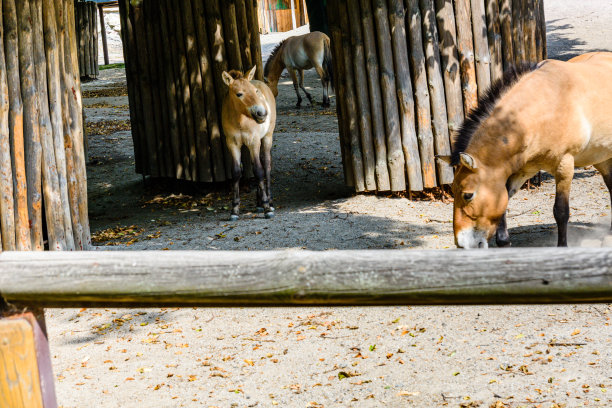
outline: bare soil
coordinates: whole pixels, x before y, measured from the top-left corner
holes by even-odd
[[[65,407],[272,407],[353,407],[404,406],[499,407],[612,406],[612,337],[610,304],[550,306],[225,308],[47,310],[47,315],[59,404]],[[242,193],[243,215],[237,223],[228,222],[229,189],[225,186],[196,185],[146,179],[135,173],[133,147],[128,127],[129,114],[123,70],[104,70],[100,80],[84,84],[84,90],[97,92],[84,99],[90,135],[88,168],[91,228],[101,250],[256,250],[288,248],[319,250],[372,248],[453,249],[451,201],[422,195],[416,200],[384,195],[355,195],[344,183],[335,113],[335,97],[328,111],[317,105],[296,109],[293,86],[287,77],[281,82],[273,159],[273,188],[277,218],[268,221],[254,211],[254,191]],[[610,30],[612,8],[605,0],[582,1],[578,11],[569,0],[546,2],[549,34],[549,56],[565,59],[591,49],[612,49]],[[573,186],[569,237],[571,245],[599,245],[610,228],[610,197],[594,168],[578,170]],[[552,214],[555,182],[546,174],[541,187],[521,191],[511,200],[508,219],[513,246],[550,246],[556,244],[556,228]],[[321,85],[313,70],[306,73],[306,84],[320,103],[322,96]]]

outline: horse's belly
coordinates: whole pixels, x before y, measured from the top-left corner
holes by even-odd
[[[588,166],[606,161],[612,158],[612,133],[608,135],[600,135],[597,137],[592,137],[587,146],[578,154],[574,157],[575,167],[581,167]]]

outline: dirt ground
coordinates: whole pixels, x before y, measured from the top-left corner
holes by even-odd
[[[543,407],[612,406],[612,334],[610,305],[570,305],[560,306],[274,308],[88,309],[48,309],[47,316],[59,404],[64,407],[359,407],[400,406],[423,407]],[[452,249],[452,203],[439,200],[417,200],[379,195],[356,195],[344,185],[333,97],[331,110],[306,105],[298,111],[292,85],[286,77],[281,84],[273,156],[276,218],[268,221],[254,211],[254,191],[243,193],[243,217],[236,223],[228,222],[228,188],[145,181],[135,171],[123,70],[104,70],[100,80],[84,84],[86,113],[90,135],[88,168],[91,228],[101,250],[254,250],[292,248],[319,250],[373,248]],[[546,2],[550,57],[566,58],[592,49],[611,49],[612,4],[602,0],[582,1],[578,11],[573,0]],[[602,180],[591,167],[577,172],[573,186],[569,237],[571,245],[598,245],[610,226],[610,200]],[[508,223],[514,246],[550,246],[556,244],[556,229],[552,213],[554,182],[545,175],[541,188],[520,191],[510,202]],[[320,103],[323,91],[314,72],[306,72],[306,83]]]

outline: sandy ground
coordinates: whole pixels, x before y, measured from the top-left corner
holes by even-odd
[[[65,407],[272,407],[377,407],[382,406],[439,407],[543,407],[612,406],[612,337],[610,305],[571,305],[563,306],[415,307],[337,308],[126,309],[48,310],[48,322],[59,403]],[[134,161],[130,132],[108,130],[128,120],[127,95],[85,98],[87,121],[95,131],[90,137],[89,194],[92,231],[112,250],[191,249],[226,249],[239,250],[297,248],[317,250],[375,248],[453,248],[451,203],[370,195],[355,195],[344,186],[333,98],[331,111],[307,106],[297,111],[292,85],[285,79],[280,87],[277,128],[273,153],[276,218],[270,222],[254,212],[254,191],[243,194],[243,217],[236,223],[228,223],[229,192],[223,187],[145,183],[133,170]],[[612,20],[612,7],[608,1],[553,1],[547,3],[550,57],[568,58],[589,49],[612,49],[608,22]],[[554,183],[546,176],[542,188],[520,191],[509,205],[509,229],[515,246],[548,246],[556,243],[556,229],[552,213]],[[605,237],[610,222],[610,199],[602,181],[592,168],[577,172],[571,203],[570,246]],[[101,71],[101,80],[85,84],[84,90],[115,90],[125,85],[123,70]],[[307,73],[306,84],[321,101],[320,83],[312,71]],[[262,39],[264,50],[278,40]]]

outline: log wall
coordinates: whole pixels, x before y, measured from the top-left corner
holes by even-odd
[[[140,2],[120,0],[120,9],[122,30],[137,172],[151,177],[164,177],[201,182],[221,182],[231,178],[231,157],[227,151],[221,125],[221,104],[227,90],[221,78],[222,71],[234,69],[244,71],[257,64],[256,79],[264,80],[258,28],[257,0],[145,0]],[[243,154],[243,164],[246,175],[252,174],[249,154]]]
[[[81,77],[86,77],[95,78],[99,75],[98,52],[98,42],[97,3],[90,1],[75,1],[75,21],[77,40],[80,73]]]
[[[73,0],[0,0],[0,237],[2,250],[63,250],[88,249],[90,242],[87,207],[87,196],[82,124],[82,110]]]
[[[478,97],[483,96],[493,81],[501,78],[503,71],[513,64],[534,63],[546,58],[546,34],[542,0],[363,0],[357,1],[329,0],[327,4],[333,55],[338,102],[337,106],[344,164],[347,183],[359,191],[415,191],[452,183],[452,168],[443,163],[436,163],[434,155],[449,155],[452,139],[461,122],[477,104]]]

